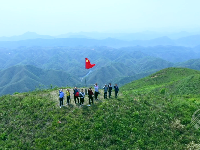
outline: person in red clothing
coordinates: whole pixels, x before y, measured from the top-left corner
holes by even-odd
[[[93,105],[93,95],[94,95],[91,88],[89,88],[88,91],[89,101],[89,105],[88,106],[92,105],[90,104],[92,103]]]
[[[74,96],[74,101],[76,105],[76,98],[78,101],[79,104],[79,98],[77,97],[80,97],[76,95],[77,91],[79,94],[79,92],[77,88],[76,86],[73,90],[74,90],[74,94],[73,92]]]

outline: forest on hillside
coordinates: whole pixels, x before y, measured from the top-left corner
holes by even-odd
[[[0,74],[1,78],[0,87],[0,95],[7,94],[11,94],[15,92],[24,92],[31,91],[39,87],[42,88],[46,88],[58,86],[93,86],[93,84],[97,82],[100,87],[110,82],[114,84],[117,83],[121,86],[134,80],[142,78],[162,69],[175,66],[176,67],[185,67],[200,70],[199,64],[200,52],[199,47],[189,48],[190,47],[172,46],[164,46],[144,47],[140,46],[130,47],[115,48],[103,46],[99,47],[82,47],[84,46],[76,47],[40,47],[36,46],[34,47],[2,48],[0,51],[1,58],[0,59]],[[92,69],[85,69],[85,58],[89,58],[92,63],[97,64]]]

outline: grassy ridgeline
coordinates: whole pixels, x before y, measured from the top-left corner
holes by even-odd
[[[96,101],[94,106],[89,107],[85,106],[81,107],[75,106],[59,108],[57,97],[53,93],[57,93],[57,91],[49,90],[18,94],[13,96],[7,95],[0,98],[0,148],[17,149],[106,149],[179,149],[200,148],[199,144],[200,130],[196,129],[191,123],[191,119],[194,112],[199,109],[200,103],[200,95],[198,90],[191,90],[191,87],[197,87],[196,83],[199,79],[199,72],[190,69],[168,68],[141,80],[135,81],[120,88],[121,95],[116,99],[112,98],[107,100]],[[178,87],[188,87],[181,93],[174,90]]]

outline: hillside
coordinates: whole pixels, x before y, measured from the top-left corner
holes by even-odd
[[[200,70],[200,59],[192,59],[190,60],[189,60],[185,62],[176,63],[174,66],[177,67],[191,68],[190,69]]]
[[[127,83],[126,79],[130,77],[131,76],[133,80],[135,79],[139,79],[144,77],[159,70],[166,68],[171,67],[173,64],[164,60],[147,56],[142,56],[141,58],[136,55],[135,58],[129,55],[126,56],[122,56],[123,60],[118,59],[106,66],[102,67],[99,69],[94,70],[90,75],[86,77],[87,82],[91,84],[97,83],[102,86],[107,83],[108,84],[109,82],[116,83],[117,83],[121,86]],[[118,83],[118,81],[123,78],[125,78],[125,80],[123,80],[122,79],[120,83]],[[132,55],[136,54],[138,53],[135,53]],[[125,61],[124,59],[125,57],[126,59]]]
[[[161,45],[157,45],[159,46],[149,47],[145,47],[139,46],[133,47],[121,48],[128,51],[135,49],[135,50],[143,52],[143,53],[151,56],[160,58],[173,63],[183,62],[188,60],[191,59],[196,59],[200,57],[200,47],[196,47],[194,48],[190,47],[178,46],[173,46],[169,45],[165,46]]]
[[[200,87],[198,86],[200,78],[200,71],[190,69],[186,68],[167,68],[153,74],[149,76],[136,81],[134,81],[124,87],[123,88],[124,92],[126,90],[130,90],[133,92],[150,92],[154,91],[156,92],[160,92],[159,90],[165,89],[166,90],[168,94],[174,94],[178,95],[191,93],[192,94],[198,94],[198,92],[200,89]]]
[[[2,71],[16,65],[31,65],[44,70],[55,70],[52,76],[46,78],[52,78],[47,80],[43,79],[43,72],[39,71],[36,77],[31,75],[27,72],[30,79],[22,80],[12,80],[11,82],[9,76],[5,75],[2,78],[7,81],[3,84],[0,84],[1,91],[4,91],[0,94],[11,94],[16,91],[15,87],[21,82],[21,85],[17,91],[23,92],[22,88],[24,87],[24,92],[32,90],[37,86],[42,85],[49,86],[51,83],[54,86],[62,86],[60,82],[61,80],[65,80],[63,84],[66,84],[72,86],[85,86],[85,79],[87,85],[92,85],[97,82],[101,87],[106,83],[113,82],[114,85],[117,81],[122,78],[126,78],[130,76],[137,76],[135,79],[143,78],[147,71],[148,72],[152,73],[161,69],[173,66],[173,63],[164,60],[156,57],[150,56],[140,51],[136,51],[132,49],[126,50],[121,49],[119,50],[106,47],[96,47],[95,49],[89,48],[82,48],[72,49],[64,47],[52,48],[43,48],[33,47],[28,49],[23,47],[18,49],[1,49],[0,54],[2,57],[0,60],[0,70]],[[75,84],[68,83],[64,77],[59,81],[59,74],[63,74],[62,72],[66,73],[78,81],[73,83]],[[85,69],[85,58],[89,58],[91,62],[97,64],[93,68],[89,70]],[[6,73],[14,76],[11,77],[17,76],[17,72],[13,73],[11,68]],[[26,73],[21,73],[19,78],[25,78]],[[120,82],[120,86],[128,82]],[[13,91],[9,89],[13,83]],[[30,86],[26,87],[26,84],[30,84]],[[60,73],[57,73],[59,69]],[[49,71],[48,74],[52,74]],[[51,81],[55,79],[55,81]],[[23,82],[25,81],[29,83]],[[18,82],[16,86],[16,82]]]
[[[113,98],[104,101],[101,94],[99,101],[95,101],[95,104],[90,107],[87,106],[88,97],[85,98],[86,103],[82,108],[78,105],[74,105],[72,99],[72,105],[59,108],[57,95],[58,89],[45,90],[13,95],[14,96],[7,95],[0,98],[0,148],[5,149],[78,149],[200,149],[199,141],[200,131],[191,124],[191,118],[193,114],[200,107],[199,91],[188,88],[184,88],[186,92],[182,93],[176,92],[174,86],[182,85],[182,87],[192,87],[196,86],[199,79],[199,71],[182,68],[168,68],[155,73],[147,77],[130,83],[120,88],[120,95],[117,99]],[[161,89],[166,88],[166,92]]]
[[[65,84],[73,86],[79,86],[92,85],[97,82],[100,87],[110,82],[114,84],[117,83],[121,86],[133,80],[142,78],[162,69],[174,66],[175,67],[186,67],[199,70],[198,59],[193,59],[185,62],[181,62],[193,58],[199,58],[199,47],[192,48],[172,46],[167,46],[145,47],[135,46],[137,47],[129,47],[117,49],[106,47],[81,47],[77,48],[57,47],[32,47],[28,48],[24,47],[20,47],[16,49],[7,49],[1,48],[0,51],[1,58],[0,59],[0,71],[2,71],[16,65],[31,65],[46,70],[57,70],[51,78],[50,80],[56,79],[52,83],[53,86],[61,86],[59,78],[58,71],[67,73],[72,77],[76,79],[77,82],[73,82],[74,84],[69,84],[65,82]],[[50,86],[49,82],[41,79],[39,75],[33,76],[28,72],[20,74],[20,79],[16,71],[13,75],[12,69],[9,69],[10,73],[6,73],[12,75],[14,80],[10,81],[10,75],[4,75],[2,83],[0,86],[0,95],[5,94],[11,94],[17,91],[23,92],[35,89],[36,85],[38,87],[41,85]],[[94,68],[87,70],[84,65],[85,65],[84,59],[85,57],[89,58],[91,62],[97,64]],[[173,63],[171,62],[180,62],[178,63]],[[27,77],[24,76],[28,73]],[[14,76],[18,79],[16,80]],[[55,76],[56,73],[58,76]],[[13,88],[9,87],[13,86]]]
[[[73,86],[78,84],[78,80],[67,73],[62,71],[49,70],[45,70],[29,65],[25,65],[27,66],[14,66],[9,68],[5,70],[1,70],[0,73],[1,80],[0,83],[0,95],[8,94],[12,94],[16,92],[26,92],[34,90],[37,88],[41,89],[46,88],[48,88],[56,86]]]

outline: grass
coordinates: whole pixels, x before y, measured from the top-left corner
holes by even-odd
[[[199,149],[200,131],[191,124],[191,119],[194,112],[200,108],[200,95],[198,92],[189,94],[182,94],[168,90],[172,87],[165,83],[166,86],[156,86],[159,84],[152,84],[148,90],[143,90],[142,80],[138,80],[139,83],[134,82],[120,88],[120,95],[117,99],[113,98],[105,100],[102,99],[103,93],[100,96],[101,101],[95,101],[95,104],[90,107],[87,106],[87,96],[85,105],[83,107],[73,104],[68,107],[59,108],[58,93],[58,89],[47,90],[24,93],[20,93],[13,95],[7,95],[0,97],[0,149],[75,149],[121,149]],[[139,88],[134,88],[137,84],[142,86]],[[130,88],[132,85],[133,89],[125,90]],[[187,91],[192,90],[189,87]]]

